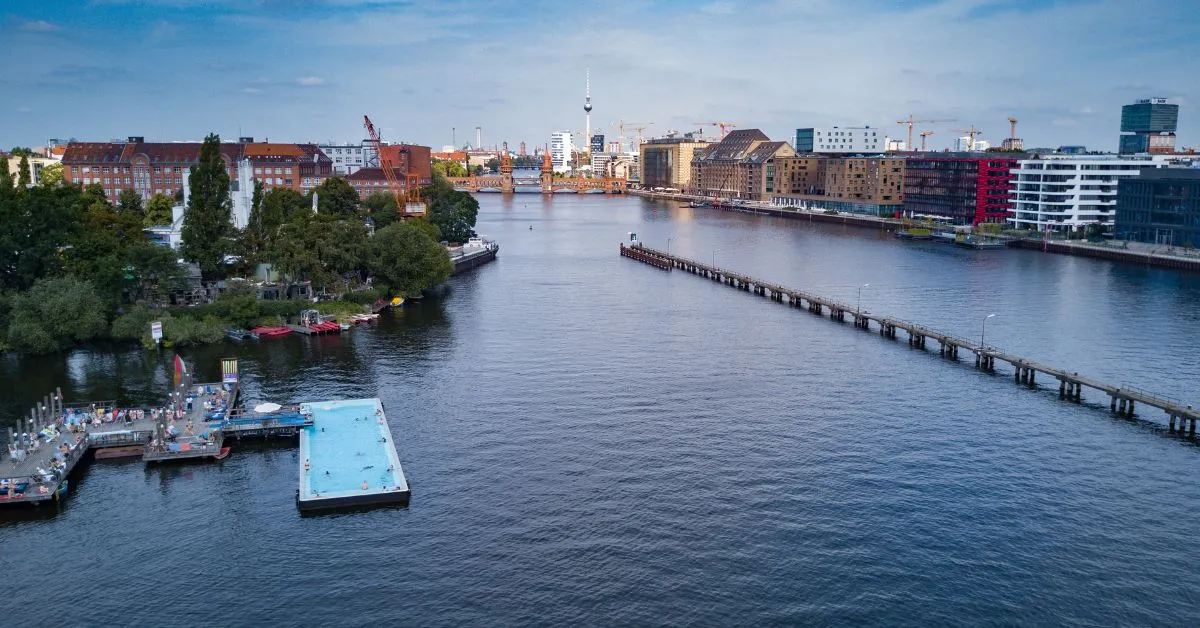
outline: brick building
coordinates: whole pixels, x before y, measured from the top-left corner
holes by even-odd
[[[432,182],[432,154],[430,148],[425,146],[401,144],[380,147],[383,160],[391,163],[396,178],[402,187],[407,187],[410,182],[420,187],[428,185]],[[361,168],[345,178],[362,198],[379,191],[389,192],[387,179],[381,167]]]
[[[190,168],[198,163],[202,144],[197,142],[163,143],[146,142],[140,137],[129,137],[126,142],[73,142],[68,144],[62,158],[65,182],[84,185],[100,184],[110,200],[115,201],[122,190],[133,189],[146,200],[156,193],[173,196],[186,185]],[[221,156],[229,172],[231,181],[237,181],[239,162],[246,161],[253,173],[253,178],[268,188],[288,188],[304,193],[331,175],[331,161],[313,144],[254,143],[251,137],[237,143],[222,143]]]
[[[1009,189],[1014,176],[1012,171],[1025,154],[1001,153],[952,153],[948,154],[929,154],[907,158],[904,175],[903,204],[905,213],[916,216],[937,216],[949,219],[958,224],[1002,223],[1010,216],[1012,205]]]
[[[773,142],[757,128],[731,131],[724,139],[695,153],[692,163],[692,193],[721,198],[752,200],[765,200],[775,192],[776,178],[776,162],[777,158],[794,156],[795,152],[787,142]]]

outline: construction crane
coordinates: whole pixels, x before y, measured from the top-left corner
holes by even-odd
[[[967,134],[969,143],[968,142],[967,151],[969,152],[974,150],[975,142],[975,138],[983,132],[972,125],[967,129],[954,129],[951,131]]]
[[[920,131],[919,135],[921,140],[921,146],[920,150],[923,152],[926,151],[926,138],[929,136],[934,134],[934,132],[930,130]]]
[[[655,123],[624,122],[623,120],[619,120],[616,126],[619,128],[619,141],[622,151],[624,150],[625,142],[625,129],[636,130],[638,134],[637,137],[639,145],[641,141],[641,133]]]
[[[724,139],[730,129],[736,128],[737,124],[732,122],[719,122],[695,122],[694,125],[701,126],[708,126],[719,127],[720,135],[719,139]]]
[[[402,216],[421,215],[425,214],[425,205],[420,201],[419,177],[411,172],[411,167],[406,176],[406,185],[402,187],[395,172],[396,167],[389,155],[385,154],[379,133],[368,116],[364,115],[364,126],[368,134],[369,141],[380,161],[380,167],[387,181],[389,190],[394,196],[398,211]]]
[[[914,125],[918,123],[939,123],[954,122],[957,120],[951,119],[930,119],[922,120],[914,119],[914,116],[910,114],[906,119],[898,120],[898,124],[907,126],[907,139],[906,150],[912,150],[913,146],[913,133]]]

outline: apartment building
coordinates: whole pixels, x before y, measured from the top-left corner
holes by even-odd
[[[66,146],[62,161],[65,182],[83,185],[99,184],[113,203],[123,189],[133,189],[146,200],[155,194],[173,196],[186,185],[190,168],[198,163],[202,143],[196,142],[161,143],[146,142],[143,137],[131,136],[124,142],[72,142]],[[268,188],[287,188],[302,192],[318,185],[331,174],[331,161],[313,144],[293,144],[254,143],[252,138],[244,138],[237,143],[222,143],[221,156],[227,168],[232,182],[238,181],[239,162],[248,161],[254,179]]]
[[[797,128],[795,138],[795,150],[799,152],[837,154],[865,154],[885,152],[887,137],[879,129],[868,126],[859,127],[849,126],[834,126],[829,128]]]
[[[1144,169],[1161,167],[1166,164],[1163,158],[1107,155],[1049,155],[1039,159],[1020,160],[1013,169],[1014,178],[1009,194],[1013,207],[1013,214],[1009,221],[1014,227],[1044,231],[1072,231],[1093,223],[1112,223],[1116,216],[1118,185],[1121,180],[1138,176]]]
[[[886,157],[827,157],[800,155],[776,160],[776,171],[780,181],[771,200],[773,204],[788,206],[884,216],[890,216],[899,212],[903,205],[905,162],[904,158]]]
[[[730,132],[723,140],[695,153],[692,162],[692,180],[691,189],[693,193],[722,198],[749,200],[765,200],[774,195],[777,182],[776,162],[777,158],[794,156],[796,151],[786,142],[772,141],[759,129],[743,129]]]

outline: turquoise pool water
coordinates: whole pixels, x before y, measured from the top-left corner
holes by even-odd
[[[332,401],[303,404],[313,415],[313,425],[303,429],[301,436],[301,499],[306,500],[393,491],[398,487],[407,489],[389,429],[379,399],[365,399]]]

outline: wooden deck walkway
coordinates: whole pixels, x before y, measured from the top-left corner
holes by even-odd
[[[213,431],[206,421],[206,404],[223,394],[233,406],[237,403],[238,388],[235,383],[230,392],[224,392],[221,383],[194,384],[187,375],[157,409],[165,411],[157,420],[152,417],[152,408],[121,408],[127,413],[132,410],[144,411],[144,417],[124,420],[114,417],[114,401],[64,404],[60,389],[45,397],[31,412],[29,417],[22,418],[16,431],[10,428],[8,441],[22,451],[14,458],[10,453],[0,460],[0,504],[33,504],[61,500],[68,488],[68,479],[88,451],[96,451],[96,457],[142,456],[147,462],[215,455],[218,451],[206,454],[208,447],[189,449],[189,454],[161,445],[161,435],[168,425],[172,426],[185,441],[188,423],[196,434]],[[48,441],[35,435],[51,426],[55,428],[54,437]],[[181,419],[175,416],[175,408],[184,410]],[[217,429],[215,441],[220,445],[221,435]]]
[[[1169,430],[1195,435],[1200,412],[1178,400],[1123,385],[1113,385],[1091,377],[1031,360],[1015,354],[890,316],[869,313],[835,300],[649,248],[639,244],[628,246],[621,244],[620,255],[667,270],[677,269],[797,308],[803,308],[817,315],[827,315],[836,322],[853,322],[854,326],[865,331],[877,331],[884,338],[897,339],[898,331],[904,332],[911,347],[925,350],[930,339],[937,342],[940,356],[957,361],[960,349],[974,354],[976,369],[995,374],[997,361],[1010,365],[1016,383],[1036,389],[1038,374],[1057,381],[1060,398],[1078,403],[1082,401],[1082,389],[1087,388],[1104,393],[1109,397],[1111,411],[1121,416],[1134,417],[1136,404],[1162,409],[1169,420]]]

